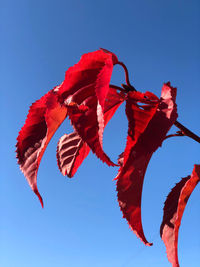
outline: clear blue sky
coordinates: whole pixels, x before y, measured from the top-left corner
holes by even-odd
[[[159,234],[163,204],[168,193],[179,179],[191,173],[194,164],[200,164],[199,144],[185,137],[167,140],[152,158],[145,177],[142,205],[144,231],[148,240],[155,243],[153,247],[145,247],[130,230],[119,209],[116,196],[114,177],[117,173],[117,168],[109,168],[90,154],[73,179],[64,178],[59,172],[56,161],[56,145],[59,138],[65,133],[70,133],[72,129],[69,122],[65,121],[53,138],[43,157],[38,175],[38,186],[44,200],[45,209],[42,209],[38,200],[29,187],[17,164],[15,157],[15,145],[18,132],[24,123],[30,104],[61,82],[68,67],[76,63],[82,54],[103,47],[116,53],[119,59],[125,63],[129,69],[131,81],[138,90],[151,91],[159,96],[163,82],[169,81],[178,88],[177,100],[179,116],[179,121],[198,134],[200,134],[199,116],[200,118],[200,79],[200,4],[199,0],[145,0],[104,0],[100,1],[88,0],[66,0],[60,1],[42,0],[0,0],[0,16],[1,26],[0,61],[1,130],[0,134],[1,146],[0,209],[0,266],[5,267],[91,267],[125,267],[140,266],[145,267],[170,266],[166,256],[164,245],[160,239]],[[199,226],[200,216],[200,187],[197,186],[190,199],[184,214],[179,237],[179,259],[182,267],[198,267],[200,260],[200,230]],[[104,139],[104,148],[114,161],[124,148],[127,131],[127,123],[122,106],[105,130]],[[117,66],[114,71],[112,82],[119,85],[125,79],[121,68]]]

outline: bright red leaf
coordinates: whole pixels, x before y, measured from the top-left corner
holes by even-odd
[[[82,139],[102,161],[107,163],[109,165],[113,166],[115,165],[104,152],[102,147],[102,143],[104,124],[104,116],[103,116],[106,97],[109,90],[109,85],[113,68],[113,65],[117,63],[117,57],[111,52],[104,50],[99,50],[94,52],[83,55],[78,63],[68,69],[63,83],[57,92],[60,97],[60,101],[71,107],[69,112],[69,116],[75,129]],[[85,112],[82,111],[85,106]]]
[[[60,170],[63,175],[67,175],[69,178],[73,177],[77,170],[89,153],[90,149],[88,146],[80,137],[76,132],[70,134],[66,134],[62,137],[60,139],[58,143],[57,152],[57,159],[58,165]],[[109,91],[106,98],[105,103],[104,116],[105,126],[112,117],[125,98],[125,95],[121,92],[122,93],[117,93],[116,89],[110,87]]]
[[[67,113],[67,108],[59,103],[56,93],[52,90],[35,102],[31,106],[26,120],[24,125],[19,133],[19,135],[17,138],[16,151],[19,165],[27,180],[30,186],[35,193],[38,197],[40,201],[43,207],[43,202],[41,197],[38,191],[37,184],[37,174],[40,162],[44,152],[49,142],[57,129],[66,117]]]
[[[173,267],[179,267],[178,254],[178,234],[180,225],[184,210],[186,206],[188,200],[194,189],[200,180],[200,165],[195,165],[193,170],[192,175],[184,178],[178,183],[176,185],[171,191],[168,196],[165,202],[163,219],[160,230],[160,234],[163,241],[165,243],[168,260],[171,262]]]
[[[117,181],[118,201],[123,214],[123,217],[127,219],[129,225],[136,235],[147,245],[152,245],[146,239],[143,230],[141,216],[141,204],[142,190],[144,177],[148,163],[152,155],[161,144],[165,138],[168,131],[175,121],[177,117],[177,113],[175,101],[176,95],[176,88],[171,87],[169,83],[163,85],[160,101],[155,95],[150,93],[142,94],[138,92],[132,92],[128,94],[126,109],[129,125],[128,135],[126,147],[124,154],[124,158],[119,160],[123,164],[120,169],[117,178],[116,176]]]

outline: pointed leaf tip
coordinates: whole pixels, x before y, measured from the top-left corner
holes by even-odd
[[[38,190],[39,189],[35,189],[33,190],[34,192],[37,196],[41,204],[42,208],[44,208],[43,200]]]

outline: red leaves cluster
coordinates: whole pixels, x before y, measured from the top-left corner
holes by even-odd
[[[49,92],[31,106],[26,121],[17,138],[17,156],[20,167],[32,189],[39,198],[42,205],[42,199],[37,188],[37,173],[42,156],[50,140],[64,119],[68,116],[74,128],[74,132],[60,138],[57,148],[57,163],[62,174],[72,178],[91,150],[97,157],[110,166],[116,166],[105,153],[103,149],[103,134],[104,128],[121,104],[126,100],[126,113],[128,120],[128,133],[125,151],[120,156],[118,162],[120,166],[119,172],[116,178],[119,206],[130,227],[141,240],[147,245],[152,245],[147,240],[143,231],[141,216],[141,203],[143,182],[147,166],[152,155],[164,141],[169,130],[177,119],[176,90],[168,83],[163,85],[160,99],[151,92],[144,93],[133,91],[129,83],[121,90],[126,92],[117,92],[116,87],[109,85],[114,65],[119,63],[116,55],[106,50],[102,49],[97,51],[83,55],[78,63],[67,70],[63,83]],[[175,266],[179,266],[177,254],[178,231],[181,219],[187,200],[200,178],[200,166],[195,166],[192,176],[184,179],[178,183],[169,195],[165,204],[163,221],[161,227],[161,237],[166,245],[169,261]]]
[[[83,55],[80,61],[74,66],[68,69],[66,73],[65,79],[61,85],[56,87],[45,95],[31,106],[26,121],[17,138],[16,150],[19,165],[33,191],[34,191],[39,198],[43,207],[43,202],[37,188],[37,173],[42,156],[49,142],[53,135],[67,115],[71,118],[71,122],[82,141],[87,144],[88,148],[84,144],[84,149],[79,148],[75,156],[76,159],[74,163],[70,162],[71,166],[73,170],[69,171],[69,175],[72,175],[81,163],[87,153],[85,154],[90,148],[100,159],[110,165],[115,165],[104,152],[102,146],[102,141],[104,125],[104,110],[111,108],[110,114],[106,115],[107,122],[111,118],[115,110],[112,105],[118,107],[123,101],[122,94],[109,92],[113,90],[109,85],[112,72],[113,65],[117,63],[117,58],[114,54],[100,50]],[[61,144],[60,144],[57,155],[59,168],[61,168],[61,157],[58,155],[60,150]],[[110,106],[108,107],[107,101]],[[71,149],[69,152],[73,152]]]
[[[63,175],[67,175],[69,178],[73,177],[78,168],[89,153],[90,152],[90,148],[87,143],[87,142],[82,141],[84,140],[79,136],[77,132],[76,131],[70,134],[66,134],[62,137],[60,139],[58,143],[57,150],[57,159],[58,165],[60,170]],[[115,89],[111,87],[110,86],[107,96],[105,100],[104,115],[104,121],[105,127],[109,120],[111,119],[115,112],[125,99],[125,95],[121,92],[122,93],[117,93]]]

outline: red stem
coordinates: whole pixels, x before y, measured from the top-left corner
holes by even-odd
[[[125,90],[126,92],[131,91],[136,91],[136,90],[130,83],[129,79],[129,75],[128,70],[126,66],[123,62],[118,61],[116,64],[121,65],[123,68],[125,72],[125,77],[126,85],[124,84],[122,84],[122,86]]]
[[[131,86],[129,79],[129,75],[128,70],[126,66],[123,62],[119,62],[118,60],[117,64],[122,66],[125,72],[125,76],[126,84],[129,86]]]

